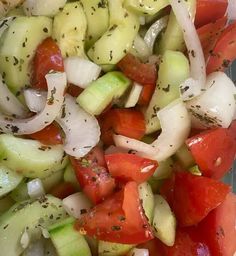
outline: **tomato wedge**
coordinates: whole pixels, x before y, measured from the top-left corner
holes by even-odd
[[[198,28],[209,23],[214,22],[225,15],[228,4],[228,0],[197,0],[197,4],[195,20],[195,26]]]
[[[230,66],[231,62],[236,58],[236,21],[235,21],[227,27],[223,32],[217,42],[212,52],[207,64],[207,72],[208,74],[215,71],[223,71]]]
[[[209,212],[215,208],[223,202],[230,191],[230,187],[223,183],[206,177],[196,176],[191,174],[187,172],[179,172],[175,174],[174,194],[173,207],[179,226],[185,227],[195,225],[205,218]]]
[[[78,97],[83,90],[83,89],[75,85],[71,84],[69,84],[69,86],[67,88],[67,93],[74,97]]]
[[[156,161],[144,158],[138,156],[133,154],[123,153],[117,153],[115,154],[111,154],[105,155],[105,158],[108,169],[111,175],[117,179],[125,182],[130,181],[135,181],[139,184],[144,182],[146,181],[152,176],[156,169],[158,165]]]
[[[104,158],[104,154],[100,148],[97,147],[91,151],[87,156],[80,159],[76,159],[72,157],[70,159],[79,183],[83,191],[93,203],[97,204],[113,193],[115,188],[115,180],[111,177],[106,168],[104,164],[105,163]]]
[[[34,88],[41,89],[47,89],[47,85],[46,81],[45,76],[48,73],[52,70],[55,71],[59,71],[63,72],[64,71],[64,67],[63,60],[60,50],[55,41],[51,38],[47,38],[38,46],[33,62],[33,69],[32,84]]]
[[[65,182],[61,183],[57,185],[53,188],[51,190],[49,193],[58,198],[63,199],[76,192],[76,189],[72,183],[68,182]]]
[[[192,154],[194,159],[199,167],[203,175],[209,177],[216,179],[220,179],[229,171],[232,166],[234,159],[236,151],[236,145],[233,134],[227,129],[223,128],[219,128],[217,129],[209,130],[201,133],[188,139],[186,142]]]
[[[101,131],[102,135],[101,136],[102,140],[106,145],[110,145],[114,144],[113,141],[113,133],[131,137],[129,138],[140,139],[144,136],[145,132],[145,121],[144,116],[140,111],[132,109],[111,109],[101,116],[100,121]]]
[[[155,65],[153,64],[142,63],[138,58],[131,54],[127,54],[117,65],[120,70],[128,77],[132,80],[133,80],[142,85],[149,84],[156,84],[157,76],[157,70]]]
[[[28,135],[31,138],[39,141],[44,144],[49,145],[53,145],[62,144],[62,142],[61,131],[59,127],[53,123],[46,127],[42,130],[32,134]]]
[[[149,103],[155,90],[156,86],[156,84],[147,84],[143,85],[143,88],[140,96],[138,102],[139,105],[144,106],[148,106]]]
[[[203,240],[208,246],[212,255],[217,256],[233,256],[236,250],[236,231],[235,227],[236,219],[236,195],[230,193],[226,198],[226,200],[219,206],[211,212],[209,214],[200,224],[198,229],[200,229],[201,235]]]
[[[218,39],[223,31],[224,28],[227,22],[227,17],[223,17],[213,22],[212,22],[201,27],[197,30],[201,43],[206,61],[207,61],[215,46]]]
[[[129,244],[136,244],[143,243],[149,240],[153,239],[153,234],[150,226],[144,213],[139,199],[138,188],[137,184],[134,182],[128,182],[122,190],[114,194],[103,202],[97,205],[87,213],[82,216],[77,222],[75,226],[77,230],[81,231],[86,232],[87,235],[92,236],[100,240],[118,243]]]

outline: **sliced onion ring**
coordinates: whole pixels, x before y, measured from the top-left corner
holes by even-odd
[[[131,149],[137,151],[137,154],[151,159],[159,161],[163,161],[172,155],[178,150],[188,137],[190,131],[191,125],[191,119],[189,114],[184,104],[181,100],[177,99],[158,112],[157,115],[159,119],[161,124],[162,132],[158,138],[151,144],[147,144],[143,142],[123,136],[119,135],[114,135],[114,139],[116,146]]]
[[[228,3],[228,7],[227,12],[229,21],[230,20],[236,20],[236,0],[229,0]]]
[[[18,135],[27,134],[31,134],[41,130],[53,122],[60,112],[63,104],[64,98],[64,91],[67,85],[66,74],[58,72],[56,73],[51,73],[46,75],[46,79],[48,87],[47,102],[44,108],[41,112],[30,118],[24,119],[20,119],[10,118],[0,113],[0,129],[2,132],[14,134]]]
[[[206,70],[204,56],[200,41],[197,32],[189,14],[186,4],[186,0],[169,0],[173,11],[179,24],[182,29],[186,46],[188,50],[189,58],[191,66],[191,77],[181,84],[180,88],[181,96],[184,101],[190,100],[194,97],[200,95],[205,87],[206,79]]]

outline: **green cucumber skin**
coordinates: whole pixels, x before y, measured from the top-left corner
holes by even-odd
[[[0,134],[0,159],[4,165],[13,170],[21,174],[26,177],[33,178],[43,178],[48,176],[62,169],[66,166],[68,159],[65,153],[64,154],[63,146],[61,145],[52,146],[48,147],[35,140],[31,140],[19,138],[6,134]]]
[[[135,245],[124,244],[114,243],[103,241],[99,241],[98,244],[98,252],[99,256],[122,256],[127,254]]]

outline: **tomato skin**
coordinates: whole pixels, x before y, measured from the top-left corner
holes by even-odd
[[[205,218],[209,212],[215,208],[223,202],[230,191],[230,187],[222,182],[211,179],[206,177],[198,176],[193,175],[188,172],[179,172],[175,174],[174,193],[173,209],[177,219],[179,226],[183,227],[195,225]]]
[[[215,71],[223,71],[230,66],[231,62],[236,58],[236,21],[235,21],[227,27],[223,32],[219,38],[209,58],[206,69],[207,73],[208,74],[209,74]]]
[[[90,154],[80,159],[76,159],[72,157],[70,159],[79,183],[83,191],[94,204],[96,204],[102,201],[107,197],[113,193],[116,185],[114,179],[110,175],[107,170],[107,169],[104,165],[105,162],[103,152],[101,154],[101,150],[97,147],[92,150]]]
[[[82,216],[77,222],[75,226],[77,230],[83,230],[90,236],[96,237],[98,240],[102,240],[112,242],[128,244],[136,244],[143,243],[149,240],[153,239],[153,233],[141,206],[140,203],[137,184],[134,182],[128,182],[121,191],[117,192],[100,204],[97,205],[87,213]]]
[[[153,64],[142,63],[138,58],[131,54],[127,54],[117,65],[126,76],[132,80],[133,80],[142,85],[149,84],[156,84],[157,77],[157,73],[156,66]]]
[[[143,88],[141,94],[139,98],[138,103],[141,106],[148,106],[149,103],[155,90],[156,86],[156,84],[147,84],[143,85]]]
[[[112,109],[103,114],[100,119],[101,133],[102,133],[101,137],[103,142],[107,145],[111,145],[114,144],[113,139],[113,133],[122,135],[139,140],[140,139],[144,136],[146,128],[145,127],[145,122],[144,115],[139,111],[132,109]]]
[[[169,204],[171,208],[173,208],[174,200],[174,193],[175,179],[175,175],[172,175],[170,178],[165,180],[162,185],[160,189],[160,194],[166,199]]]
[[[75,85],[71,84],[69,84],[69,86],[67,88],[66,92],[72,96],[72,97],[76,97],[77,98],[83,90],[83,89]]]
[[[201,133],[188,139],[186,142],[192,154],[194,159],[199,167],[201,171],[204,176],[209,177],[216,179],[221,179],[230,169],[233,163],[236,151],[236,144],[234,138],[229,130],[224,128],[216,128],[218,129],[208,130]]]
[[[41,89],[47,89],[47,85],[46,81],[45,76],[50,70],[64,72],[64,68],[63,59],[60,50],[55,41],[51,38],[47,38],[38,46],[33,62],[33,67],[34,67],[32,79],[32,85],[34,88]]]
[[[29,134],[28,136],[33,139],[37,140],[44,144],[49,145],[56,145],[64,143],[62,142],[61,131],[59,127],[53,123],[46,127],[42,130],[32,134]]]
[[[58,198],[63,199],[67,197],[72,194],[76,193],[76,190],[73,184],[69,182],[65,182],[61,183],[57,185],[53,188],[51,190],[49,193]]]
[[[228,0],[197,0],[196,14],[195,19],[195,26],[198,28],[209,23],[214,22],[225,15],[228,4]],[[210,10],[210,14],[209,12]]]
[[[209,214],[200,224],[198,228],[202,236],[203,241],[204,241],[208,244],[211,254],[215,256],[231,256],[235,254],[236,248],[236,231],[235,227],[236,219],[236,194],[230,193],[226,198],[226,200],[219,206],[211,212]]]
[[[156,161],[144,158],[138,156],[133,154],[121,153],[114,153],[116,154],[111,154],[105,155],[105,158],[108,169],[111,175],[119,180],[126,182],[129,181],[134,181],[138,183],[138,184],[142,183],[146,181],[153,175],[155,171],[158,166],[158,164]]]
[[[206,62],[209,59],[210,55],[214,48],[218,39],[223,31],[224,28],[227,22],[227,18],[226,16],[219,19],[214,22],[209,23],[201,27],[197,30],[199,37],[203,50]]]

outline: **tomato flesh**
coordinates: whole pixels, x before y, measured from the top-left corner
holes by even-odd
[[[69,182],[65,182],[61,183],[57,185],[53,188],[51,190],[49,193],[58,198],[63,199],[76,192],[76,190],[73,184]]]
[[[218,129],[209,130],[201,133],[188,139],[186,142],[191,152],[193,157],[200,169],[203,175],[209,177],[216,179],[220,179],[229,171],[232,166],[234,159],[236,151],[236,144],[234,138],[232,134],[228,129],[222,128],[216,128]]]
[[[143,243],[149,240],[153,239],[153,234],[150,226],[144,213],[139,199],[138,188],[137,184],[134,182],[128,182],[121,191],[117,192],[100,204],[97,205],[87,213],[80,218],[75,225],[76,229],[84,231],[90,236],[96,237],[98,240],[102,240],[111,242],[127,244],[136,244]]]
[[[64,72],[64,67],[63,60],[60,49],[59,48],[55,41],[51,38],[47,38],[38,46],[33,62],[33,71],[32,84],[34,88],[41,89],[47,89],[47,85],[45,77],[46,74],[53,70],[54,71]]]
[[[142,106],[148,106],[149,103],[155,90],[156,86],[156,84],[146,84],[144,85],[143,86],[143,90],[142,88],[141,94],[138,101],[138,104]]]
[[[117,179],[125,182],[130,181],[135,181],[139,184],[144,182],[146,181],[152,176],[156,169],[158,165],[156,161],[144,158],[138,156],[133,154],[121,153],[114,153],[116,154],[111,154],[105,155],[105,159],[107,164],[108,169],[111,175]]]

